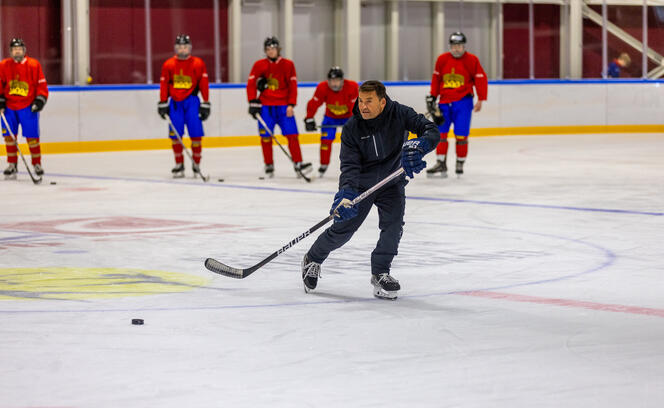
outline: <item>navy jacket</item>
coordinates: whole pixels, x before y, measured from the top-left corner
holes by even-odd
[[[401,155],[403,143],[408,139],[409,131],[420,137],[426,138],[429,143],[427,153],[436,147],[440,139],[440,135],[437,126],[410,107],[397,103],[386,96],[387,101],[383,112],[374,119],[364,120],[360,114],[357,101],[353,109],[353,115],[342,128],[340,156],[341,166],[341,174],[339,182],[339,189],[351,189],[357,192],[363,192],[396,170],[401,166]],[[398,178],[396,182],[404,180],[405,176]]]

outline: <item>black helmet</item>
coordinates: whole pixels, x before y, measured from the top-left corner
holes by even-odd
[[[331,67],[327,75],[327,78],[330,79],[337,78],[342,79],[344,78],[344,74],[342,69],[338,66],[334,66],[332,67]]]
[[[15,47],[25,47],[25,43],[24,42],[21,38],[12,38],[10,41],[9,46],[10,48]]]
[[[462,33],[457,31],[457,32],[452,33],[449,38],[449,44],[466,44],[466,36]]]
[[[176,36],[175,44],[178,45],[191,45],[191,40],[189,35],[185,34],[180,34]]]
[[[270,37],[267,37],[264,42],[264,48],[272,47],[276,47],[279,48],[280,46],[279,40],[274,36]]]

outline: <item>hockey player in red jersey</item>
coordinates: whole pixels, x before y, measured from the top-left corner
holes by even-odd
[[[158,113],[164,119],[169,116],[179,135],[184,136],[185,123],[191,141],[194,162],[199,165],[202,155],[202,138],[204,134],[202,122],[208,118],[210,113],[209,90],[209,82],[206,66],[202,59],[191,55],[192,47],[190,36],[182,33],[176,37],[175,46],[175,55],[163,63],[160,80],[160,100],[158,104]],[[178,140],[173,130],[169,126],[169,136],[171,140],[176,165],[172,170],[173,178],[184,178],[184,168],[183,147]],[[198,166],[193,166],[193,172],[199,172]],[[199,101],[198,92],[200,91],[203,102]]]
[[[35,172],[39,176],[44,174],[41,162],[39,119],[39,112],[43,109],[48,97],[48,87],[40,63],[35,59],[27,56],[25,43],[19,38],[15,38],[10,41],[10,57],[0,61],[0,111],[4,112],[12,134],[18,136],[19,124],[21,127],[23,136],[27,139]],[[6,179],[15,179],[17,175],[17,159],[18,147],[3,121],[2,126],[2,132],[5,142],[7,154],[8,166],[3,173]]]
[[[436,149],[437,161],[433,167],[427,170],[427,176],[447,176],[446,158],[448,147],[447,136],[452,122],[456,139],[456,167],[455,171],[457,175],[463,174],[463,166],[467,156],[468,148],[468,141],[472,112],[480,112],[483,103],[487,98],[488,81],[485,72],[476,56],[465,50],[466,38],[462,32],[455,32],[449,37],[450,51],[439,56],[436,62],[432,78],[430,95],[426,96],[427,108],[439,128],[441,139]],[[473,86],[477,93],[478,100],[473,107],[474,97]],[[437,107],[435,101],[440,97]]]
[[[249,76],[246,90],[249,103],[249,114],[256,119],[259,114],[273,135],[276,124],[280,127],[282,134],[288,139],[288,146],[293,160],[296,173],[300,178],[300,173],[305,174],[311,172],[311,163],[303,163],[302,155],[299,142],[299,134],[294,116],[294,107],[297,102],[297,80],[295,67],[292,61],[279,56],[281,49],[277,37],[268,37],[264,42],[264,50],[266,57],[255,62]],[[264,160],[266,177],[274,177],[274,168],[272,139],[259,120],[258,126]]]
[[[337,127],[343,126],[352,115],[352,110],[358,95],[358,84],[350,80],[344,79],[344,73],[340,67],[334,66],[328,71],[327,80],[319,83],[312,98],[307,105],[307,115],[304,120],[306,131],[316,131],[316,125],[314,117],[319,107],[326,102],[326,109],[321,130],[320,161],[319,176],[323,176],[329,165],[332,147],[332,144],[336,136],[336,131]]]

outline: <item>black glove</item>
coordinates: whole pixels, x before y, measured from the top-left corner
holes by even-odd
[[[441,112],[439,107],[436,103],[436,97],[427,94],[426,99],[427,110],[430,115],[433,121],[436,125],[442,125],[445,121],[444,117]]]
[[[209,117],[210,113],[210,102],[203,102],[200,104],[199,111],[199,118],[203,121],[204,121]]]
[[[6,101],[5,97],[0,95],[0,110],[5,109],[6,107]]]
[[[409,140],[403,144],[401,163],[403,168],[408,177],[413,178],[415,173],[418,173],[426,167],[426,164],[422,157],[429,151],[429,141],[423,137]]]
[[[316,131],[316,123],[314,118],[305,118],[304,120],[305,126],[305,130],[308,131]]]
[[[169,113],[169,105],[168,101],[161,102],[161,100],[158,104],[158,114],[163,118],[161,119],[166,119],[166,115],[170,114]]]
[[[259,77],[256,83],[257,90],[260,92],[263,92],[267,87],[267,80],[263,77]]]
[[[42,95],[38,95],[33,102],[31,107],[31,111],[37,113],[35,112],[40,112],[43,108],[46,102],[46,98]],[[4,105],[3,103],[3,107],[4,109]]]
[[[249,113],[255,120],[257,115],[261,113],[262,105],[260,100],[258,99],[254,99],[250,101],[249,102]]]

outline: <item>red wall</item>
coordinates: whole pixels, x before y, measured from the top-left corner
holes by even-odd
[[[28,55],[37,59],[41,64],[48,83],[57,84],[62,82],[61,23],[60,9],[60,0],[3,0],[0,12],[0,31],[2,39],[0,46],[0,56],[6,59],[9,55],[8,45],[11,39],[15,37],[21,38],[25,41]]]
[[[596,78],[601,77],[602,65],[602,57],[601,26],[584,19],[583,38],[584,47],[583,52],[583,76],[589,78]],[[608,6],[607,11],[607,19],[621,28],[641,42],[642,36],[642,6]],[[633,77],[640,78],[642,74],[642,53],[624,43],[623,41],[609,33],[607,41],[609,62],[622,52],[626,52],[630,55],[632,62],[630,67],[621,70],[621,77]],[[664,15],[657,15],[654,7],[648,7],[648,46],[661,54],[664,54]],[[657,66],[649,60],[648,71],[653,69]],[[593,10],[601,14],[601,6],[592,6]]]
[[[529,78],[528,8],[528,4],[503,4],[504,17],[503,34],[504,47],[503,70],[504,78]],[[559,51],[560,37],[559,33],[560,19],[560,8],[556,5],[542,5],[538,4],[534,6],[535,64],[535,78],[559,78]]]
[[[91,30],[91,74],[95,83],[146,83],[145,13],[143,0],[91,0],[90,8]],[[207,66],[211,81],[215,81],[214,70],[214,43],[213,4],[211,0],[151,0],[150,16],[151,20],[152,81],[158,84],[162,63],[174,54],[173,47],[176,34],[185,33],[191,35],[193,46],[193,54],[203,59]],[[222,81],[228,81],[228,55],[227,0],[220,0],[220,18]]]

